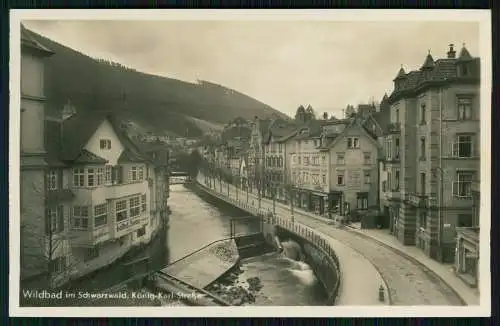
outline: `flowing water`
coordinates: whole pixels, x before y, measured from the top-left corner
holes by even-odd
[[[272,253],[243,260],[241,266],[242,273],[238,277],[238,282],[243,285],[249,278],[256,277],[260,279],[262,288],[254,294],[255,300],[254,305],[322,305],[327,298],[324,290],[309,266],[300,260],[302,255],[299,245],[292,241],[286,241],[282,243],[284,249],[283,253]],[[168,242],[170,261],[174,261],[211,242],[229,236],[230,230],[231,218],[247,216],[240,211],[227,206],[218,207],[207,197],[201,196],[189,190],[182,185],[171,185],[169,204],[172,212],[169,220]],[[258,224],[249,222],[245,223],[239,223],[236,232],[248,232],[257,231]]]

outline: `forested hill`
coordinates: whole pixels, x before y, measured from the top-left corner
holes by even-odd
[[[95,59],[64,46],[38,34],[31,32],[36,39],[56,54],[46,59],[46,94],[48,98],[48,111],[54,113],[70,100],[77,110],[108,110],[118,112],[121,117],[131,120],[151,131],[159,132],[168,131],[184,136],[197,136],[201,133],[200,120],[208,122],[206,125],[227,123],[238,116],[248,119],[258,116],[263,118],[275,115],[287,118],[284,114],[259,101],[234,90],[212,83],[204,81],[193,83],[142,73],[115,63]]]

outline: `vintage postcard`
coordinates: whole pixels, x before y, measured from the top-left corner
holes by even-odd
[[[200,316],[283,316],[346,317],[393,316],[490,316],[490,99],[492,74],[490,12],[465,10],[146,10],[12,10],[11,15],[10,90],[10,315],[15,316],[153,317]]]

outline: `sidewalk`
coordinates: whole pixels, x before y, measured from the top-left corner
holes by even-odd
[[[460,278],[455,275],[451,264],[442,264],[432,259],[415,246],[405,246],[398,241],[385,230],[373,229],[361,229],[360,223],[354,223],[349,226],[353,231],[368,237],[385,245],[390,247],[411,259],[415,260],[426,267],[437,275],[456,291],[468,305],[479,305],[479,291],[466,285]]]

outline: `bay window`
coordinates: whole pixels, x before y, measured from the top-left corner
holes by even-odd
[[[101,205],[96,205],[94,208],[94,227],[96,228],[107,224],[107,204],[99,204]]]
[[[125,200],[120,200],[115,203],[116,219],[116,221],[119,222],[124,220],[127,219],[127,201]]]
[[[88,227],[88,222],[89,214],[88,207],[86,206],[74,206],[73,209],[73,215],[72,220],[74,229],[87,229]]]

